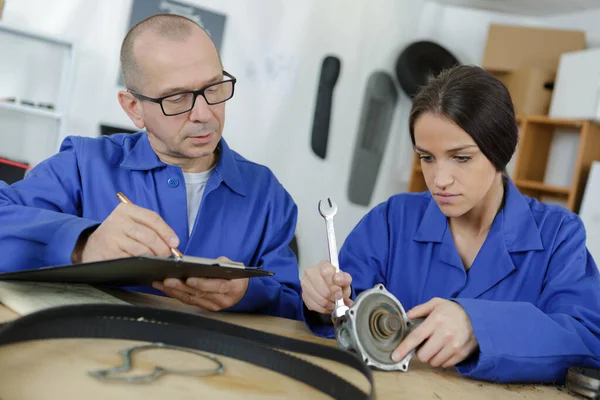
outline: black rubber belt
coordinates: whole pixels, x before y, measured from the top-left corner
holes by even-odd
[[[152,308],[123,305],[78,305],[60,307],[39,311],[0,325],[0,345],[35,340],[61,338],[109,338],[162,343],[194,349],[238,359],[280,373],[304,383],[334,398],[352,400],[357,399],[375,399],[373,376],[371,370],[355,354],[333,347],[284,337],[201,316],[180,312]],[[316,365],[276,349],[309,355],[331,360],[344,364],[361,372],[370,383],[370,393],[365,393],[350,382]]]

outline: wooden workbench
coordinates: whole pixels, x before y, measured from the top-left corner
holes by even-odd
[[[310,387],[281,375],[234,359],[218,356],[225,366],[224,375],[205,377],[164,376],[148,384],[104,383],[87,376],[87,371],[113,367],[122,361],[116,352],[137,343],[133,341],[89,339],[63,339],[21,343],[0,348],[0,399],[83,399],[87,400],[121,398],[150,400],[157,399],[263,399],[320,399],[328,397]],[[377,399],[427,399],[440,400],[525,399],[529,400],[574,399],[564,388],[547,385],[493,384],[460,377],[454,370],[434,369],[419,363],[416,359],[411,362],[408,372],[374,372]],[[267,316],[201,312],[203,315],[252,328],[309,341],[335,345],[335,341],[314,337],[301,322]],[[136,372],[146,374],[158,364],[166,367],[197,368],[209,364],[194,355],[170,350],[150,350],[136,355]],[[181,304],[171,299],[135,293],[115,292],[111,293],[133,304],[150,306],[199,313],[195,308]],[[312,362],[328,368],[366,390],[369,385],[360,374],[342,365],[306,356]],[[0,304],[0,322],[7,321],[19,316]]]

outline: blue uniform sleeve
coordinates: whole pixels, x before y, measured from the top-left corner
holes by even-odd
[[[503,382],[563,382],[569,366],[600,367],[600,280],[597,266],[586,248],[585,228],[577,217],[563,223],[558,232],[541,292],[537,304],[522,302],[501,302],[476,299],[455,299],[465,310],[470,318],[475,335],[479,343],[479,352],[457,366],[458,373],[480,379]]]
[[[72,141],[68,138],[63,142],[59,153],[39,164],[29,172],[26,178],[9,186],[5,184],[0,186],[0,247],[3,253],[0,259],[0,271],[5,272],[54,265],[70,264],[72,251],[81,233],[88,228],[98,225],[98,222],[80,218],[81,212],[80,206],[81,186],[75,150]]]
[[[279,215],[273,219],[273,223],[267,223],[260,246],[257,250],[257,265],[275,273],[274,277],[266,277],[250,278],[247,291],[243,298],[238,303],[226,310],[238,312],[259,312],[264,314],[298,320],[302,319],[301,305],[302,303],[297,259],[290,247],[290,243],[294,236],[297,220],[298,211],[296,205],[289,194],[277,183],[276,193],[273,197],[273,212]]]
[[[341,270],[348,273],[352,276],[352,299],[363,291],[371,288],[380,283],[386,284],[385,278],[389,254],[389,230],[387,214],[388,203],[382,203],[371,210],[357,225],[347,237],[339,253],[339,262]],[[334,334],[333,326],[329,322],[330,318],[309,310],[303,305],[304,319],[309,329],[318,336],[333,338]]]

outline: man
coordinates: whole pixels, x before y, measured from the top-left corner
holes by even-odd
[[[140,22],[125,37],[121,51],[121,61],[126,89],[117,95],[121,106],[141,132],[97,138],[69,137],[63,142],[59,153],[35,167],[25,179],[9,187],[0,187],[0,246],[4,254],[0,261],[0,271],[6,271],[102,260],[147,254],[169,257],[171,247],[178,247],[184,254],[213,258],[222,257],[253,266],[261,265],[275,273],[274,277],[230,280],[193,278],[183,281],[169,279],[138,290],[161,293],[204,309],[262,313],[290,318],[300,318],[301,303],[297,262],[289,246],[295,230],[298,207],[268,168],[248,161],[230,149],[222,136],[225,117],[225,102],[233,96],[236,78],[224,71],[216,48],[204,30],[192,20],[176,15],[157,15]],[[133,204],[119,204],[116,192],[123,192]]]

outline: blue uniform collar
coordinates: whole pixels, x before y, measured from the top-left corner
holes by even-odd
[[[146,132],[141,132],[138,140],[129,153],[125,157],[120,166],[127,169],[134,170],[150,170],[152,169],[166,166],[166,164],[161,161],[151,146]]]
[[[502,236],[508,252],[514,252],[536,250],[543,250],[540,232],[537,226],[527,201],[514,185],[511,180],[507,178],[505,205],[495,219],[493,225],[501,224]],[[414,241],[439,243],[443,241],[444,234],[449,227],[446,216],[442,213],[434,199],[430,196],[430,201],[427,209],[423,216],[418,229],[413,237]]]
[[[241,195],[245,195],[245,187],[235,158],[235,154],[230,148],[222,137],[218,145],[219,157],[215,170],[218,175],[225,184],[232,190]],[[120,165],[123,168],[134,170],[150,170],[168,165],[161,161],[153,149],[149,141],[147,133],[144,132],[128,154]]]
[[[235,157],[235,153],[231,150],[225,140],[221,138],[218,148],[219,153],[219,159],[215,168],[216,172],[230,189],[243,196],[245,196],[246,192],[243,180],[238,166],[238,162]]]

